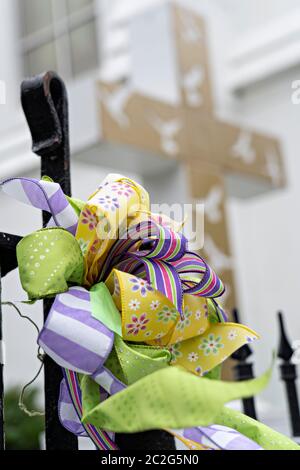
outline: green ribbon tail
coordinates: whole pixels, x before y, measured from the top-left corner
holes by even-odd
[[[197,426],[207,426],[214,423],[222,411],[225,404],[233,400],[252,396],[263,390],[268,384],[272,371],[272,367],[260,377],[249,381],[237,382],[226,382],[197,377],[181,368],[172,366],[157,371],[139,380],[122,391],[112,396],[98,405],[83,416],[83,422],[91,424],[110,431],[122,433],[133,433],[156,429],[179,429]]]
[[[237,411],[227,407],[224,407],[220,413],[216,417],[213,424],[216,424],[233,428],[242,434],[253,440],[265,450],[300,450],[299,445],[289,438],[261,423]]]

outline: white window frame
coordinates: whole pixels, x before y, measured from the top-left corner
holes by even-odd
[[[99,17],[100,10],[98,6],[99,0],[94,0],[93,5],[88,5],[79,10],[72,13],[67,13],[67,0],[50,0],[52,9],[52,19],[50,25],[36,32],[20,38],[20,52],[23,59],[23,70],[26,71],[26,55],[44,45],[54,42],[55,48],[55,54],[57,66],[56,70],[64,79],[69,80],[76,79],[78,75],[75,75],[73,71],[71,41],[70,36],[71,32],[82,26],[87,24],[92,21],[95,21],[96,27],[96,33],[95,44],[97,51],[97,67],[99,67],[100,61],[100,53],[98,28],[100,24]],[[66,37],[65,47],[59,48],[59,38]],[[23,8],[21,4],[19,8],[21,17]],[[86,73],[92,72],[87,70]]]

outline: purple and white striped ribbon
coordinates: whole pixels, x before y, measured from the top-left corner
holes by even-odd
[[[113,375],[110,370],[103,366],[91,375],[97,384],[98,383],[109,395],[113,395],[121,391],[127,387]]]
[[[108,370],[103,366],[112,349],[114,341],[114,333],[98,320],[92,316],[92,306],[89,291],[82,287],[72,287],[67,292],[57,295],[41,332],[38,338],[38,343],[49,356],[58,364],[62,367],[75,372],[90,375],[105,390],[110,394],[116,393],[122,390],[125,386]]]
[[[69,431],[77,436],[87,437],[88,435],[85,430],[81,423],[72,401],[65,379],[61,381],[58,407],[58,411],[59,419],[62,425]]]
[[[207,447],[217,450],[263,450],[257,443],[233,429],[219,425],[213,425],[206,427],[198,427],[175,431],[176,434],[188,439],[192,440]]]
[[[70,432],[80,437],[88,437],[86,430],[82,424],[74,406],[65,378],[61,380],[60,391],[58,406],[59,419],[62,425]],[[101,403],[109,397],[109,393],[99,386],[99,403]],[[112,441],[114,439],[114,432],[106,432]]]
[[[103,324],[92,316],[92,312],[90,298],[90,293],[85,289],[81,287],[71,287],[68,292],[57,295],[37,342],[52,359],[61,366],[70,370],[81,373],[91,375],[100,370],[110,353],[113,346],[114,338],[114,334]]]
[[[11,178],[1,182],[0,187],[6,194],[13,197],[21,202],[34,207],[51,213],[52,217],[48,225],[49,227],[53,226],[62,227],[64,228],[74,235],[75,235],[78,223],[78,217],[74,210],[68,201],[59,184],[52,182],[30,178]]]

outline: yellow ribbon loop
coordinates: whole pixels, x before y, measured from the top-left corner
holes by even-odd
[[[76,237],[84,253],[86,269],[85,278],[85,283],[88,287],[94,284],[98,281],[101,270],[107,254],[119,235],[120,229],[128,227],[132,222],[137,223],[141,220],[147,218],[141,211],[149,211],[150,206],[148,193],[142,187],[132,180],[128,178],[116,176],[105,183],[90,197],[80,214]]]
[[[228,358],[233,352],[244,344],[258,338],[256,333],[245,326],[233,323],[217,323],[212,302],[208,299],[187,294],[183,298],[183,319],[170,300],[160,292],[154,289],[144,280],[127,273],[113,270],[106,282],[115,303],[120,312],[122,320],[122,338],[131,342],[144,342],[151,345],[155,345],[168,348],[172,355],[171,365],[180,365],[194,374],[201,375],[205,374]]]

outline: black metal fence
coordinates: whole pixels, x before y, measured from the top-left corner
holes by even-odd
[[[47,175],[60,184],[65,194],[71,195],[69,137],[68,120],[68,103],[66,90],[63,82],[54,72],[48,72],[23,82],[21,88],[21,99],[23,108],[32,137],[32,149],[41,159],[41,176]],[[44,361],[45,425],[46,446],[47,450],[75,450],[78,446],[77,438],[62,427],[59,421],[57,408],[60,382],[62,378],[62,371],[50,357],[46,356]],[[279,317],[281,337],[278,357],[283,360],[280,366],[281,378],[285,382],[293,436],[300,436],[300,421],[299,404],[296,385],[297,375],[296,366],[290,362],[294,352],[289,343],[285,331],[281,313]],[[120,449],[133,450],[175,450],[175,445],[173,437],[164,431],[151,431],[143,433],[126,435],[122,434],[116,435],[116,441]],[[22,237],[4,233],[0,233],[0,301],[1,299],[1,278],[17,267],[16,246]],[[236,380],[244,380],[253,378],[253,365],[248,360],[252,353],[250,347],[246,345],[233,354],[232,358],[236,361],[235,372]],[[5,449],[5,433],[3,365],[0,359],[0,451]],[[254,398],[243,399],[244,412],[253,418],[257,416]],[[48,299],[44,301],[44,320],[46,320],[52,301]],[[0,302],[0,344],[3,344],[1,306]],[[43,212],[43,226],[47,225],[49,218],[49,214]],[[239,321],[238,312],[234,311],[235,321]]]

